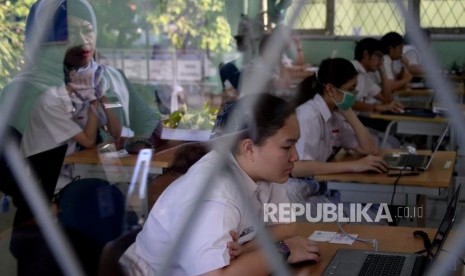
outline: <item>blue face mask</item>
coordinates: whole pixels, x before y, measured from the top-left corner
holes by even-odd
[[[357,92],[356,90],[348,92],[349,91],[344,91],[340,89],[336,88],[336,90],[342,93],[343,93],[343,100],[342,98],[341,102],[335,102],[336,105],[339,109],[344,111],[347,110],[355,103],[356,99],[355,95]]]

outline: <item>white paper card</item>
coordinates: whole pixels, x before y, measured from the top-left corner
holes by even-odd
[[[127,151],[123,149],[122,150],[111,152],[105,152],[100,154],[105,158],[120,158],[125,157],[129,155]]]
[[[348,235],[341,233],[336,233],[333,237],[329,242],[331,243],[346,244],[350,245],[353,244],[353,243],[358,236],[358,234],[348,234],[352,237],[349,237]]]
[[[313,241],[326,242],[331,240],[336,234],[336,232],[324,231],[315,231],[307,238]]]

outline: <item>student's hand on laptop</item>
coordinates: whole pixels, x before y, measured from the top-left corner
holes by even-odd
[[[355,161],[353,161],[354,165],[352,169],[353,172],[361,172],[372,171],[380,173],[386,173],[388,169],[387,170],[387,165],[385,161],[384,161],[382,157],[371,155],[369,155]]]
[[[288,259],[288,263],[296,263],[304,261],[310,261],[308,260],[319,262],[320,260],[320,250],[318,246],[314,242],[304,238],[300,236],[294,236],[285,240],[284,241],[289,248],[291,253]]]
[[[385,112],[389,111],[395,113],[403,113],[404,109],[404,106],[399,102],[393,101],[388,104],[379,104],[375,105],[375,107],[374,111],[379,112]]]
[[[393,101],[387,106],[389,107],[389,111],[396,113],[403,113],[404,111],[404,106],[399,102]]]

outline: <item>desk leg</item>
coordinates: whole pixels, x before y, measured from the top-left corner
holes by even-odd
[[[416,218],[417,222],[417,227],[425,227],[425,223],[426,217],[425,219],[426,211],[426,196],[424,195],[418,194],[417,197],[417,203],[416,207],[423,207],[423,215],[421,218],[419,217]]]

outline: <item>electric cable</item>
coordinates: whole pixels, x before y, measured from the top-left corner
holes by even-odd
[[[336,222],[337,225],[342,234],[348,237],[353,240],[369,244],[374,247],[374,251],[379,251],[377,239],[366,239],[355,237],[350,234],[343,229],[339,222]]]

